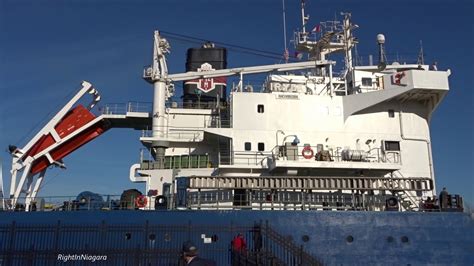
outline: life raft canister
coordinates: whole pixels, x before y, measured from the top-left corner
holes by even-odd
[[[306,147],[305,145],[302,151],[302,155],[305,159],[309,159],[313,158],[314,154],[314,152],[308,144]]]
[[[139,208],[141,208],[146,207],[146,206],[148,202],[147,197],[143,195],[140,195],[135,198],[135,206]]]

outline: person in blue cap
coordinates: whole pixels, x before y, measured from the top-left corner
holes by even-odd
[[[198,250],[196,246],[193,242],[189,241],[186,241],[183,245],[182,250],[183,254],[183,258],[186,264],[186,265],[193,266],[216,266],[216,264],[214,261],[205,259],[198,257]]]

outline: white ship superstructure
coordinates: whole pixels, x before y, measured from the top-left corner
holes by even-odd
[[[402,201],[402,209],[408,210],[417,209],[419,201],[434,194],[434,176],[429,129],[430,116],[449,89],[448,81],[449,71],[433,71],[425,64],[386,64],[383,50],[384,36],[379,34],[380,60],[377,66],[353,66],[351,51],[355,42],[352,31],[355,27],[350,21],[350,14],[346,14],[342,26],[322,33],[320,39],[314,41],[305,31],[297,33],[297,48],[310,54],[310,62],[177,74],[167,74],[165,60],[155,60],[155,65],[145,73],[145,78],[155,85],[154,117],[152,136],[140,138],[156,157],[131,167],[131,180],[147,182],[147,190],[164,191],[164,184],[176,184],[177,177],[186,177],[195,194],[193,207],[254,207],[259,206],[312,208],[333,203],[346,206],[345,200],[348,195],[352,204],[355,200],[354,194],[361,198],[375,198],[379,195],[393,195]],[[169,92],[167,83],[195,79],[205,80],[230,75],[240,75],[240,82],[232,88],[227,105],[216,101],[204,108],[195,102],[192,108],[179,108],[177,102],[165,107],[161,93]],[[345,52],[346,66],[344,74],[336,76],[333,71],[334,61],[326,60],[329,54]],[[247,74],[271,72],[261,88],[244,84]],[[155,43],[165,43],[156,32]],[[155,54],[163,54],[159,46],[155,44]],[[221,194],[216,191],[228,191]]]
[[[384,52],[384,35],[377,36],[379,47],[378,65],[356,66],[353,61],[352,51],[357,41],[352,34],[357,25],[352,24],[350,14],[345,13],[343,22],[318,29],[318,35],[307,32],[304,26],[307,19],[302,8],[303,30],[295,34],[296,49],[307,54],[308,61],[260,66],[214,69],[211,63],[204,62],[195,70],[177,74],[168,73],[166,58],[171,46],[156,30],[154,37],[153,64],[144,70],[144,78],[154,86],[152,112],[130,103],[123,112],[110,105],[104,107],[101,115],[86,121],[74,131],[60,133],[57,129],[74,104],[87,92],[95,97],[89,109],[101,98],[90,83],[84,83],[81,91],[22,149],[12,146],[13,162],[10,196],[13,200],[12,207],[25,194],[27,204],[35,198],[47,169],[40,164],[63,166],[61,159],[71,151],[55,154],[67,141],[78,137],[80,144],[72,146],[72,151],[111,127],[128,127],[142,130],[144,135],[140,139],[146,149],[142,153],[141,160],[130,168],[131,182],[145,182],[148,197],[143,207],[222,209],[231,208],[270,209],[315,209],[418,210],[420,201],[435,194],[434,175],[429,126],[430,117],[449,89],[448,78],[451,72],[435,70],[421,61],[415,64],[387,63]],[[182,103],[172,101],[174,85],[182,82],[196,86],[194,98]],[[202,96],[225,84],[225,78],[229,76],[240,76],[239,83],[233,85],[228,98],[219,91],[214,98]],[[246,84],[247,76],[260,73],[269,73],[261,87]],[[345,62],[342,73],[335,73],[336,62],[330,59],[333,53],[343,54]],[[50,136],[50,143],[41,148],[34,146],[46,136]],[[201,49],[215,49],[214,45],[208,43]]]

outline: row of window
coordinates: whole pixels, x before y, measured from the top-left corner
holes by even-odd
[[[251,142],[245,142],[244,145],[244,150],[246,151],[250,151],[252,150],[252,146]],[[259,151],[265,151],[265,144],[261,142],[260,141],[257,145],[258,152]]]
[[[264,105],[262,104],[258,104],[257,107],[257,112],[260,113],[264,113]],[[393,109],[389,109],[388,111],[388,115],[390,118],[394,118],[395,116],[395,111]]]

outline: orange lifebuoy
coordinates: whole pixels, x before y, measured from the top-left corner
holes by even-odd
[[[305,146],[302,151],[302,155],[305,159],[309,159],[313,158],[314,154],[314,152],[311,148],[310,146]]]
[[[139,208],[141,208],[146,207],[146,206],[148,202],[147,197],[143,195],[140,195],[136,197],[135,202],[135,206]]]

